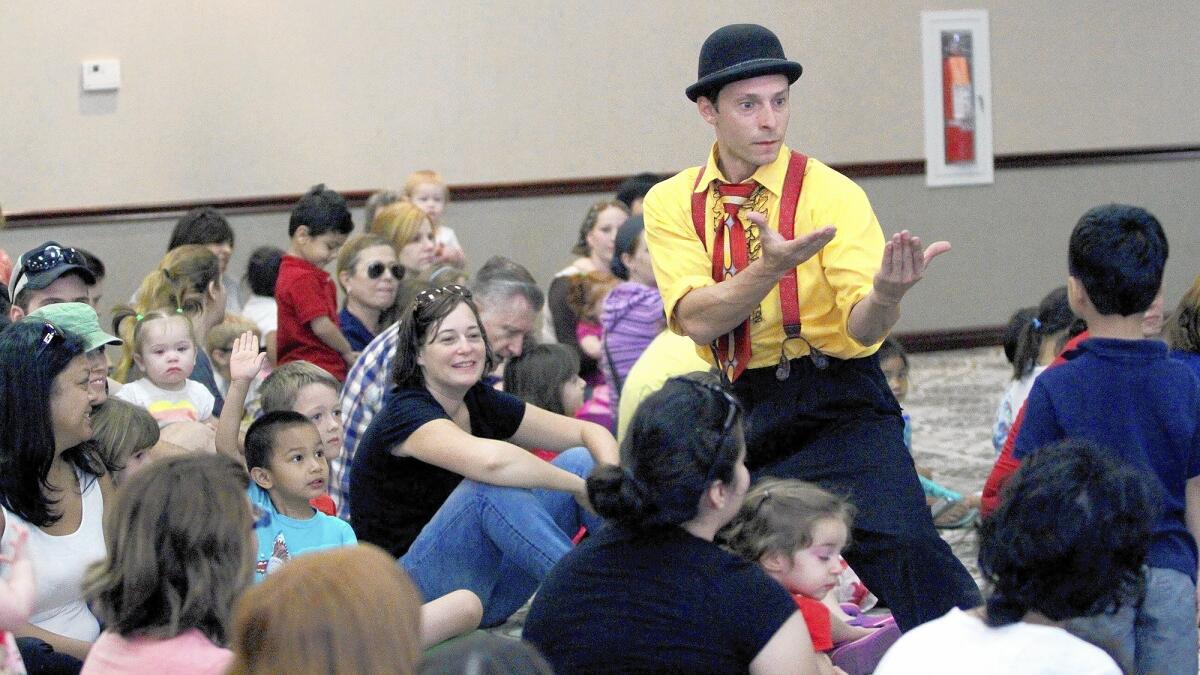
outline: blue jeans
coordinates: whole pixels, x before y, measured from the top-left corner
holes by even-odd
[[[482,626],[500,625],[528,600],[556,562],[572,548],[571,538],[583,524],[595,532],[603,520],[581,508],[570,493],[538,489],[509,488],[463,480],[417,537],[410,549],[399,561],[427,601],[459,589],[469,589],[481,598],[484,610]],[[560,454],[552,463],[562,469],[586,478],[595,463],[585,448],[574,448]]]
[[[1133,603],[1123,606],[1114,614],[1105,614],[1068,621],[1066,627],[1071,633],[1103,649],[1113,657],[1126,673],[1152,673],[1159,675],[1182,674],[1193,675],[1198,669],[1197,655],[1196,588],[1189,575],[1168,568],[1146,568],[1146,591],[1140,605]]]

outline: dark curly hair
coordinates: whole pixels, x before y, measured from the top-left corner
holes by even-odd
[[[1055,621],[1109,612],[1140,597],[1144,582],[1142,568],[1161,503],[1159,488],[1150,478],[1101,447],[1084,441],[1068,440],[1043,448],[1027,459],[1006,487],[1000,507],[983,523],[978,557],[979,569],[994,589],[986,604],[987,624],[997,627],[1020,621],[1031,610]]]
[[[745,446],[742,430],[742,409],[717,383],[716,377],[705,372],[669,379],[661,389],[645,399],[637,409],[621,448],[621,466],[605,465],[598,467],[587,480],[588,496],[597,513],[624,526],[637,530],[682,524],[696,517],[701,496],[715,480],[731,483]]]

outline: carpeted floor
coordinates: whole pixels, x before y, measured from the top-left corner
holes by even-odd
[[[997,347],[910,355],[910,385],[908,397],[903,406],[913,421],[913,447],[916,464],[933,469],[936,482],[965,494],[978,492],[991,469],[995,456],[991,441],[991,431],[997,405],[1012,374],[1001,349]],[[943,531],[943,536],[979,583],[976,561],[978,541],[974,528]],[[527,609],[527,605],[506,623],[491,632],[519,638]]]

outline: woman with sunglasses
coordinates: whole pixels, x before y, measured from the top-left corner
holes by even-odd
[[[538,647],[558,672],[816,673],[817,666],[807,628],[790,595],[759,567],[714,545],[714,536],[739,510],[749,484],[740,405],[707,374],[699,374],[668,380],[661,390],[645,399],[635,414],[621,448],[621,466],[600,467],[586,482],[591,503],[609,524],[566,555],[545,580],[530,610],[522,636]]]
[[[357,235],[345,243],[339,252],[336,268],[336,278],[345,296],[345,304],[338,316],[340,329],[355,352],[362,352],[385,324],[381,317],[395,302],[400,281],[405,277],[405,267],[399,262],[397,247],[389,240],[376,235]]]
[[[483,626],[500,624],[527,601],[551,567],[567,552],[582,523],[594,531],[601,521],[589,512],[584,478],[595,464],[616,463],[617,451],[614,437],[598,425],[547,412],[482,383],[482,376],[492,370],[494,358],[468,289],[455,285],[422,291],[399,323],[392,388],[361,440],[353,461],[349,495],[354,528],[360,540],[376,544],[398,557],[426,599],[465,587],[484,601]],[[536,447],[560,452],[552,464],[542,461],[525,449]]]
[[[28,624],[14,630],[29,672],[69,672],[77,670],[99,633],[99,624],[84,601],[82,582],[87,566],[106,555],[101,516],[113,488],[104,463],[88,440],[92,438],[89,395],[89,367],[82,340],[37,317],[30,317],[0,332],[0,474],[0,536],[6,548],[20,525],[30,532],[26,546],[36,575],[34,607]]]

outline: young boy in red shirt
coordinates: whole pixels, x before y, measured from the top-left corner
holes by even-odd
[[[340,331],[337,315],[337,293],[332,277],[321,268],[334,259],[353,227],[351,215],[342,196],[321,184],[314,187],[302,197],[292,211],[289,224],[291,246],[281,260],[275,295],[278,306],[277,359],[279,364],[301,360],[315,364],[333,375],[340,382],[345,380],[349,367],[358,357]]]

